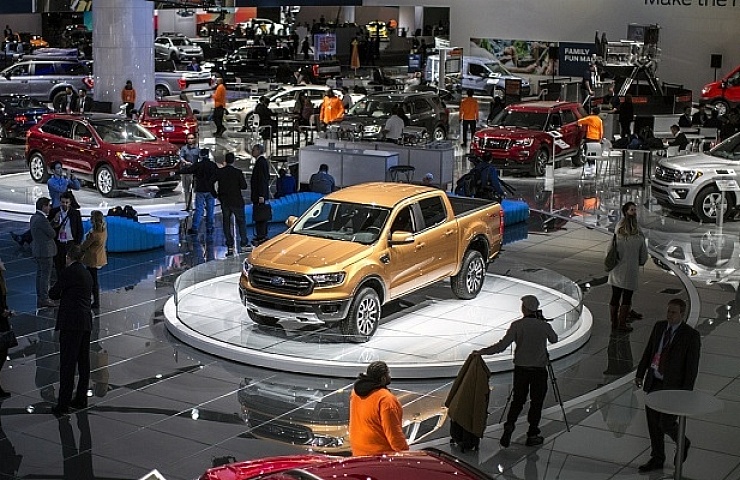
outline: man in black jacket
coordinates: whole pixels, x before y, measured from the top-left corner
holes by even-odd
[[[268,161],[264,155],[265,149],[263,144],[255,144],[252,148],[252,156],[256,159],[250,180],[251,198],[253,205],[253,217],[258,205],[265,205],[269,197],[269,184],[270,178]],[[252,244],[256,246],[267,240],[268,226],[268,220],[255,221],[255,238]]]
[[[220,200],[222,215],[222,224],[227,250],[226,256],[232,256],[234,252],[235,239],[233,234],[231,217],[234,216],[240,239],[241,252],[249,251],[249,242],[247,234],[244,207],[244,200],[242,196],[242,190],[248,189],[243,172],[234,166],[235,156],[233,152],[228,152],[216,171],[213,183],[213,195]]]
[[[670,129],[674,137],[673,139],[667,142],[667,146],[678,146],[679,151],[684,151],[687,149],[689,142],[686,136],[680,129],[678,125],[675,124],[670,127]]]
[[[212,193],[213,187],[213,181],[217,168],[214,162],[210,161],[210,152],[206,149],[201,149],[201,158],[197,163],[191,164],[185,164],[178,169],[180,174],[194,174],[195,209],[191,227],[187,232],[190,235],[197,235],[203,217],[204,209],[206,214],[206,232],[208,236],[213,235],[215,222],[215,199]]]
[[[57,403],[51,410],[55,416],[61,416],[69,413],[70,407],[80,409],[87,407],[87,395],[90,373],[90,338],[92,327],[91,299],[93,280],[86,267],[80,262],[83,253],[79,245],[72,245],[68,250],[66,256],[67,267],[61,271],[59,278],[49,291],[50,299],[60,300],[55,328],[59,332],[60,352],[60,388]],[[76,392],[73,399],[75,368],[79,376]]]
[[[693,390],[698,371],[701,341],[699,332],[683,322],[687,305],[682,299],[671,299],[668,303],[666,319],[655,323],[641,360],[637,368],[635,382],[638,388],[643,386],[644,378],[644,390],[648,393],[660,390]],[[646,406],[646,416],[651,442],[651,456],[648,462],[639,467],[639,472],[646,472],[662,468],[665,460],[664,435],[668,435],[678,445],[678,431],[677,416],[661,413]],[[691,443],[686,437],[682,461],[686,458]]]
[[[68,248],[72,245],[80,245],[83,239],[84,232],[82,223],[81,214],[72,193],[67,190],[60,195],[60,206],[50,210],[49,217],[56,231],[56,236],[55,240],[57,248],[57,252],[54,258],[54,266],[56,271],[57,279],[66,265],[66,255]]]

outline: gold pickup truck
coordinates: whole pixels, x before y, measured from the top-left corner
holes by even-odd
[[[323,197],[299,218],[289,217],[287,231],[259,246],[245,259],[239,286],[240,295],[251,319],[261,325],[273,326],[282,321],[304,325],[339,325],[343,335],[350,341],[366,342],[374,335],[380,321],[381,305],[450,276],[453,293],[461,299],[474,299],[482,288],[487,266],[499,253],[503,238],[503,212],[499,204],[479,199],[449,196],[440,190],[428,187],[396,183],[367,183],[349,187]]]

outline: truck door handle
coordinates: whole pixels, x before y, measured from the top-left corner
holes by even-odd
[[[452,234],[456,233],[456,230],[454,229],[449,229],[451,230],[447,230],[444,234],[446,236],[452,235]]]
[[[415,250],[417,250],[417,251],[425,247],[425,242],[422,242],[417,245],[416,244]]]

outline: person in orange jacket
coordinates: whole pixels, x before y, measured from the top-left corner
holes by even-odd
[[[213,120],[216,126],[216,130],[214,133],[214,137],[221,137],[226,130],[226,129],[223,125],[223,120],[226,108],[226,88],[224,84],[223,78],[220,77],[216,79],[217,86],[212,96],[214,104],[213,111]]]
[[[124,88],[121,92],[121,100],[125,105],[127,118],[131,118],[134,107],[136,100],[136,91],[133,87],[131,80],[127,80]]]
[[[462,147],[465,148],[467,146],[468,130],[470,130],[471,143],[474,137],[479,117],[479,105],[477,100],[473,96],[473,90],[467,90],[467,97],[462,100],[460,104],[459,113],[460,119],[462,123]]]
[[[333,90],[330,87],[326,92],[320,110],[319,119],[323,129],[327,125],[341,120],[344,115],[344,107],[342,101],[335,95]]]
[[[350,396],[350,408],[349,433],[352,455],[356,456],[367,455],[386,454],[408,450],[409,447],[402,429],[403,408],[395,395],[389,391],[387,387],[391,382],[390,370],[385,362],[375,361],[368,366],[366,373],[361,373],[355,383]]]

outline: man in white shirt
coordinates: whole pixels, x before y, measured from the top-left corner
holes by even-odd
[[[397,143],[401,140],[405,124],[398,110],[401,107],[395,107],[393,113],[386,122],[382,132],[385,140],[391,142]]]

